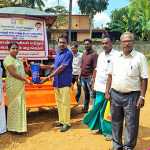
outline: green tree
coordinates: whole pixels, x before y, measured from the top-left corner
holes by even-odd
[[[57,16],[56,20],[54,24],[54,26],[57,30],[58,34],[59,37],[60,31],[59,33],[59,29],[63,28],[67,23],[67,19],[66,15],[68,15],[68,12],[64,6],[59,6],[61,5],[53,7],[52,7],[45,9],[45,12],[50,13],[51,13]]]
[[[111,17],[111,21],[112,22],[108,23],[109,27],[111,30],[112,31],[117,31],[122,33],[123,32],[127,31],[128,29],[127,20],[128,22],[128,14],[127,16],[128,12],[128,8],[127,7],[123,7],[125,8],[122,8],[118,10],[117,9],[112,12]]]
[[[108,25],[112,32],[113,31],[117,31],[123,33],[121,32],[129,31],[133,32],[136,36],[136,39],[149,40],[150,40],[150,5],[150,1],[148,0],[131,0],[128,7],[125,7],[118,10],[114,10],[112,13],[111,17],[111,21]]]
[[[64,26],[67,22],[67,18],[64,16],[68,15],[68,12],[64,6],[54,6],[56,7],[52,7],[45,9],[45,12],[50,13],[52,13],[57,16],[55,23],[55,27],[58,29]]]
[[[22,5],[32,8],[36,8],[37,6],[41,11],[43,7],[45,7],[44,1],[42,0],[22,0]]]
[[[82,14],[84,14],[89,15],[90,27],[90,36],[92,32],[92,30],[93,18],[96,13],[99,13],[105,10],[106,8],[107,10],[108,0],[79,0],[78,2],[79,8]]]
[[[150,1],[148,0],[130,0],[129,11],[129,17],[133,17],[134,15],[134,22],[135,20],[140,28],[139,29],[141,33],[141,39],[144,40],[150,40]]]
[[[2,0],[0,1],[1,5],[0,6],[3,7],[14,6],[18,6],[22,7],[23,6],[31,8],[36,8],[36,7],[40,9],[41,11],[42,9],[45,5],[43,0]]]
[[[18,0],[0,0],[0,5],[1,9],[3,7],[15,6]]]

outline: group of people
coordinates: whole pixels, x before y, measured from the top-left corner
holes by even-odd
[[[112,150],[133,150],[136,144],[138,133],[140,108],[144,106],[145,95],[147,87],[148,79],[147,62],[145,56],[141,53],[136,51],[134,47],[134,35],[128,31],[122,34],[120,39],[122,50],[118,51],[113,49],[111,40],[108,36],[103,38],[101,43],[103,50],[99,55],[93,49],[91,39],[84,39],[85,50],[82,54],[78,52],[78,43],[74,42],[70,44],[71,51],[67,46],[67,39],[63,35],[58,38],[58,49],[56,52],[55,63],[50,67],[53,68],[53,72],[43,80],[40,82],[42,83],[47,81],[54,77],[55,96],[57,104],[59,119],[55,126],[60,127],[60,132],[64,132],[70,129],[71,125],[70,116],[70,103],[71,99],[70,94],[71,87],[76,81],[77,89],[76,99],[79,103],[81,92],[81,87],[83,88],[84,94],[84,102],[82,110],[85,115],[82,122],[87,125],[90,129],[102,134],[106,137],[106,140],[112,140],[113,144]],[[11,43],[8,45],[9,51],[9,55],[4,60],[4,66],[6,70],[7,77],[6,78],[6,93],[8,98],[7,129],[9,131],[20,133],[27,131],[26,110],[25,101],[25,93],[24,86],[25,82],[30,84],[30,80],[26,79],[23,65],[21,61],[16,57],[18,53],[18,43]],[[108,102],[111,103],[111,121],[106,120],[104,116]],[[0,116],[2,116],[2,110],[4,113],[4,105],[1,97],[0,106]],[[3,132],[7,131],[5,126],[4,128],[0,123],[0,132],[3,127]],[[0,119],[6,125],[5,117],[0,117]],[[124,142],[122,142],[123,127],[124,125]],[[89,110],[90,99],[92,102],[92,108]],[[125,127],[124,124],[124,119],[125,121]]]
[[[145,94],[147,89],[148,79],[148,71],[147,62],[145,56],[141,53],[135,50],[134,45],[134,36],[131,32],[126,32],[121,35],[120,39],[122,51],[118,52],[112,49],[112,44],[110,38],[104,38],[102,41],[102,46],[104,50],[99,56],[98,58],[95,76],[94,88],[96,91],[96,98],[94,102],[93,107],[84,117],[83,121],[89,128],[93,130],[97,130],[101,133],[106,136],[106,140],[112,138],[113,145],[112,150],[132,150],[135,148],[137,140],[139,124],[139,120],[140,108],[144,107],[145,98]],[[106,121],[104,117],[104,113],[109,100],[111,103],[111,122]],[[123,131],[124,127],[124,139],[122,142]]]

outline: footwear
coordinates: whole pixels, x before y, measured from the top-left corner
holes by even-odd
[[[112,136],[110,135],[106,135],[105,138],[106,141],[111,141],[112,140]]]
[[[26,135],[28,133],[26,132],[19,132],[13,131],[9,131],[10,133],[14,135],[19,135],[17,136],[21,135],[19,136],[23,135]]]
[[[64,125],[62,123],[58,122],[57,122],[55,126],[56,127],[62,127]]]
[[[99,134],[100,133],[99,129],[95,130],[92,130],[92,133],[95,134]]]
[[[131,148],[124,148],[124,150],[134,150]]]
[[[65,124],[61,127],[60,132],[65,132],[70,129],[71,126],[70,126],[66,124]]]
[[[115,148],[111,148],[108,150],[123,150],[123,148],[113,149]]]

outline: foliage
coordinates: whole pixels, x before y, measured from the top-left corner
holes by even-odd
[[[104,11],[107,7],[108,3],[108,0],[79,0],[78,3],[80,9],[82,14],[91,15],[93,18],[96,13]]]
[[[44,0],[22,0],[22,4],[20,5],[23,5],[27,7],[34,8],[38,7],[41,11],[44,6],[45,8],[45,5],[43,1]]]
[[[23,6],[31,8],[36,8],[36,7],[40,9],[41,11],[42,9],[45,5],[43,1],[44,0],[1,0],[1,5],[0,6],[2,7],[17,6],[22,7]]]
[[[128,9],[129,8],[125,7],[118,10],[114,10],[112,13],[111,18],[111,23],[108,23],[109,27],[111,30],[112,31],[124,32],[129,29],[128,28],[126,21],[127,23],[128,18],[127,11],[128,13]]]
[[[96,13],[99,13],[103,11],[107,8],[108,2],[108,0],[78,0],[78,5],[81,12],[83,14],[89,15],[90,27],[91,30],[90,31],[91,34],[92,32],[93,18]]]
[[[45,9],[45,12],[57,14],[63,14],[61,15],[65,14],[68,14],[68,12],[64,6],[63,6],[57,5],[59,6],[52,7]]]
[[[52,7],[45,9],[45,12],[50,13],[52,13],[57,16],[55,23],[55,25],[53,25],[57,28],[56,29],[63,27],[67,22],[67,20],[66,16],[68,13],[68,12],[64,6],[54,6],[56,7]]]
[[[140,27],[141,37],[143,40],[147,40],[150,39],[150,1],[148,0],[131,0],[131,4],[129,6],[129,17],[130,17],[134,16],[135,20],[136,21],[137,21]]]
[[[14,0],[1,0],[0,3],[0,7],[4,7],[15,6],[15,5],[17,1],[17,0],[12,1]]]
[[[130,31],[134,33],[135,33],[137,39],[148,40],[150,40],[150,1],[148,0],[130,0],[129,6],[127,7],[122,8],[118,10],[114,10],[112,13],[111,17],[111,21],[108,25],[111,31],[117,31],[122,33],[126,31]]]
[[[57,38],[60,34],[62,32],[58,30],[59,28],[60,29],[66,25],[68,20],[67,19],[66,15],[68,15],[68,12],[64,6],[59,6],[61,5],[53,7],[52,7],[45,9],[45,12],[50,13],[51,13],[57,16],[56,20],[53,26],[57,29],[57,32],[58,33]]]
[[[45,7],[44,1],[42,0],[17,0],[20,1],[18,5],[19,6],[23,6],[31,8],[39,8],[41,11],[43,7]]]

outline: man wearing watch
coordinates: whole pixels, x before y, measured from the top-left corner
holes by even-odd
[[[134,49],[134,36],[131,32],[126,32],[121,35],[120,41],[121,40],[122,51],[118,57],[114,60],[112,66],[108,72],[108,76],[105,94],[106,99],[107,99],[111,98],[111,102],[112,122],[112,130],[113,146],[113,150],[133,150],[136,145],[137,138],[138,134],[139,121],[140,107],[141,109],[144,105],[144,99],[147,88],[148,78],[148,73],[147,62],[145,57],[142,53],[138,52]],[[122,141],[123,125],[125,119],[124,138],[124,144]]]

